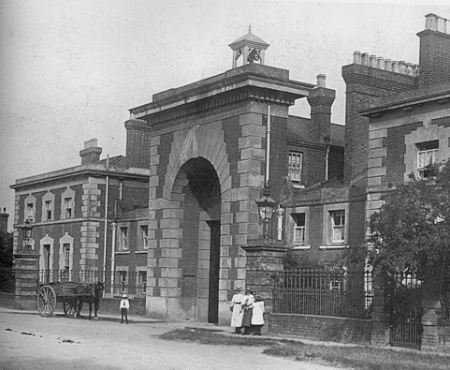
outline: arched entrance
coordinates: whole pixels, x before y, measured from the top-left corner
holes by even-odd
[[[216,171],[210,162],[203,158],[195,158],[187,161],[181,168],[174,182],[172,198],[181,200],[180,225],[183,231],[183,236],[181,242],[181,257],[179,261],[179,268],[181,273],[180,290],[182,304],[184,312],[192,312],[197,321],[206,321],[212,323],[218,323],[219,311],[220,234],[221,202],[221,192],[220,183]]]

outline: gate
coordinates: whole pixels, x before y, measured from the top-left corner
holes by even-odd
[[[422,324],[422,279],[416,275],[403,273],[390,276],[387,282],[386,290],[388,307],[390,319],[390,345],[411,348],[420,349],[423,329]]]

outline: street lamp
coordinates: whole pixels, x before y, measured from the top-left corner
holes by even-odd
[[[272,217],[273,213],[276,203],[270,196],[270,190],[268,186],[265,186],[264,190],[263,195],[260,199],[256,201],[257,206],[258,204],[259,215],[263,223],[263,235],[265,239],[269,238],[268,231],[268,225],[269,221]]]
[[[22,227],[23,237],[23,242],[24,250],[31,251],[32,247],[32,231],[33,227],[29,219],[28,218],[25,222],[24,226]]]

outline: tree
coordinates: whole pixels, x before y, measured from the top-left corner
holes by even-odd
[[[11,268],[13,265],[13,238],[12,233],[8,233],[2,230],[0,230],[0,268]]]
[[[369,242],[373,243],[374,249],[370,252],[370,259],[374,267],[388,272],[405,271],[413,275],[422,276],[426,293],[433,298],[448,301],[447,297],[449,294],[447,285],[450,262],[450,160],[444,163],[432,166],[431,171],[436,175],[432,178],[418,179],[413,174],[409,176],[410,181],[398,186],[385,196],[385,202],[379,212],[374,213],[369,220],[370,235]]]

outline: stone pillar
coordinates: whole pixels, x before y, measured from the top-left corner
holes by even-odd
[[[386,280],[382,274],[376,273],[373,278],[373,287],[374,295],[373,299],[372,324],[373,322],[371,337],[371,344],[378,346],[385,346],[389,344],[390,338],[389,313],[387,309],[388,300],[389,298],[386,293]]]
[[[424,288],[424,297],[422,303],[423,314],[422,319],[423,331],[422,338],[421,349],[425,351],[436,351],[439,346],[438,329],[437,331],[438,321],[438,316],[437,311],[442,307],[439,301],[431,297],[427,297],[427,295]]]
[[[19,251],[14,254],[15,291],[15,302],[16,308],[27,310],[36,310],[37,308],[36,298],[39,285],[39,254],[32,250],[33,251]]]
[[[274,240],[251,240],[247,245],[242,247],[246,252],[247,259],[246,268],[246,290],[255,290],[255,293],[263,298],[265,305],[266,313],[271,313],[273,304],[273,286],[274,282],[273,277],[276,272],[283,270],[283,258],[288,248],[281,243]]]

